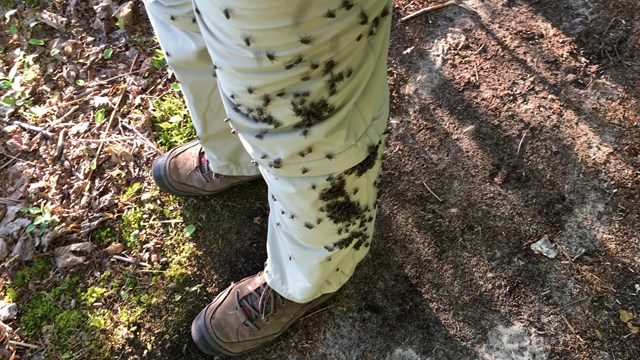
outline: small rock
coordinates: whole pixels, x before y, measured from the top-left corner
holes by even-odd
[[[17,305],[14,303],[5,303],[4,301],[0,300],[0,321],[5,321],[12,320],[16,318],[18,312]]]
[[[537,254],[541,254],[545,256],[553,259],[553,258],[557,257],[558,253],[555,249],[555,245],[550,241],[548,236],[546,234],[538,241],[532,244],[531,244],[530,248]]]

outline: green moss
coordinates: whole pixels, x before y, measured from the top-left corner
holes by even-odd
[[[154,103],[153,120],[157,137],[157,142],[163,150],[167,150],[195,138],[196,134],[189,116],[188,110],[182,96],[177,92],[171,92],[159,100]]]
[[[47,294],[43,293],[36,293],[31,301],[26,305],[26,311],[20,320],[24,332],[29,338],[38,335],[43,325],[51,322],[60,312],[60,311]]]
[[[36,258],[31,265],[22,269],[17,272],[15,277],[13,281],[14,285],[19,288],[26,285],[30,282],[34,280],[42,280],[47,277],[52,266],[49,260],[45,258]]]
[[[5,288],[4,302],[7,303],[12,303],[17,301],[19,297],[18,292],[15,288],[11,287],[6,287],[8,288]]]
[[[87,289],[85,293],[81,295],[82,302],[86,305],[91,305],[101,300],[110,293],[109,289],[102,287],[92,286]]]
[[[124,201],[128,200],[133,196],[137,194],[141,189],[142,191],[143,185],[140,183],[136,182],[136,183],[131,184],[125,191],[121,197],[121,200]]]
[[[71,337],[79,331],[83,329],[87,323],[88,317],[84,310],[68,310],[61,313],[56,316],[54,325],[56,336],[62,340],[65,340]]]
[[[104,247],[113,242],[116,238],[116,234],[113,228],[109,226],[105,226],[97,229],[92,232],[92,240],[94,244],[100,247]]]
[[[143,211],[138,208],[136,209],[132,209],[126,212],[123,215],[120,222],[121,231],[121,235],[125,244],[126,244],[129,249],[136,249],[140,246],[137,246],[138,242],[137,241],[143,218]]]

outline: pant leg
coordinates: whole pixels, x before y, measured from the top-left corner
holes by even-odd
[[[383,147],[382,140],[361,163],[350,169],[325,176],[305,177],[282,177],[263,170],[263,177],[269,185],[270,199],[269,231],[267,244],[268,258],[265,269],[265,276],[269,285],[280,294],[289,299],[301,303],[313,300],[320,295],[337,291],[353,274],[357,265],[368,252],[372,238],[376,214],[377,184],[380,171]]]
[[[231,133],[229,127],[224,121],[227,117],[218,88],[217,79],[213,77],[214,67],[196,21],[192,0],[145,0],[144,3],[151,23],[168,62],[178,79],[200,142],[204,148],[214,172],[227,175],[255,175],[260,171],[251,163],[251,158],[237,137]]]
[[[259,164],[270,193],[270,210],[265,273],[268,284],[286,298],[298,302],[305,302],[338,289],[349,279],[359,261],[366,255],[372,236],[375,217],[376,179],[380,171],[380,155],[383,150],[383,133],[388,119],[388,91],[386,81],[386,62],[389,37],[391,0],[375,0],[316,2],[305,0],[195,0],[197,20],[216,68],[222,98],[233,127],[247,150]]]

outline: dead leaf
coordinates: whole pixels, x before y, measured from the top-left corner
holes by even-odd
[[[112,243],[106,248],[101,251],[105,252],[110,255],[116,255],[121,253],[125,250],[126,246],[124,244],[120,243]]]
[[[55,258],[56,266],[63,268],[74,266],[82,263],[86,261],[86,257],[81,255],[74,254],[74,252],[89,252],[93,250],[93,244],[89,242],[83,242],[56,248],[54,252]]]
[[[635,316],[633,313],[632,313],[622,309],[620,310],[619,311],[620,319],[624,322],[628,322],[636,317]]]
[[[602,340],[602,336],[601,332],[597,329],[594,330],[596,337],[600,340]]]

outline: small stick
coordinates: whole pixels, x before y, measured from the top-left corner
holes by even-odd
[[[129,258],[117,255],[113,255],[112,258],[129,263],[136,265],[139,265],[145,267],[149,267],[150,265],[146,263],[138,261],[134,259]]]
[[[17,125],[26,130],[37,132],[41,134],[47,138],[47,139],[52,140],[54,136],[53,135],[52,133],[39,127],[30,125],[16,120],[9,120],[0,118],[0,122],[1,122],[12,125]]]
[[[113,121],[118,111],[121,102],[126,92],[126,87],[123,83],[121,93],[109,119],[107,126],[103,135],[103,139],[105,139]],[[104,142],[100,142],[95,156],[96,162],[98,160],[103,147]],[[91,168],[86,180],[87,185],[86,186],[86,190],[88,191],[90,184],[90,182],[94,169]]]
[[[155,151],[159,154],[163,153],[154,143],[149,140],[138,130],[133,126],[123,123],[124,127],[125,127],[131,130],[145,143]]]
[[[137,138],[134,136],[130,136],[126,137],[111,138],[101,139],[85,139],[71,140],[74,142],[83,142],[96,143],[113,142],[131,140]]]
[[[449,6],[456,5],[466,10],[471,12],[476,13],[475,11],[465,4],[460,0],[452,0],[447,2],[446,2],[424,8],[406,16],[400,19],[400,22],[403,22],[413,18],[429,12],[437,10],[442,9]]]
[[[22,159],[0,151],[0,155],[6,156],[14,160],[26,163],[33,165],[37,165],[35,163],[27,160],[24,160]]]
[[[485,45],[486,44],[482,44],[480,48],[473,53],[472,55],[476,55],[482,51],[484,49]]]
[[[40,349],[40,347],[39,346],[26,343],[17,341],[10,340],[8,343],[11,345],[25,347],[33,349]]]
[[[64,154],[65,141],[66,135],[66,130],[62,129],[59,134],[56,148],[55,157],[54,157],[57,161],[61,161]]]
[[[584,298],[576,300],[552,310],[548,313],[552,313],[557,312],[565,308],[575,304],[586,300],[590,298],[588,297],[584,297]]]
[[[427,189],[435,198],[441,202],[443,202],[443,200],[431,190],[427,184],[424,181],[422,182],[423,184]]]
[[[575,255],[571,261],[574,262],[577,260],[586,253],[586,251],[583,247],[578,253],[578,254]]]
[[[68,117],[73,113],[81,107],[79,105],[75,105],[66,113],[58,119],[57,120],[58,123],[60,123]]]
[[[522,145],[525,137],[528,131],[528,128],[523,134],[523,135],[518,145],[517,152],[516,156],[517,155],[519,155],[521,148]]]

